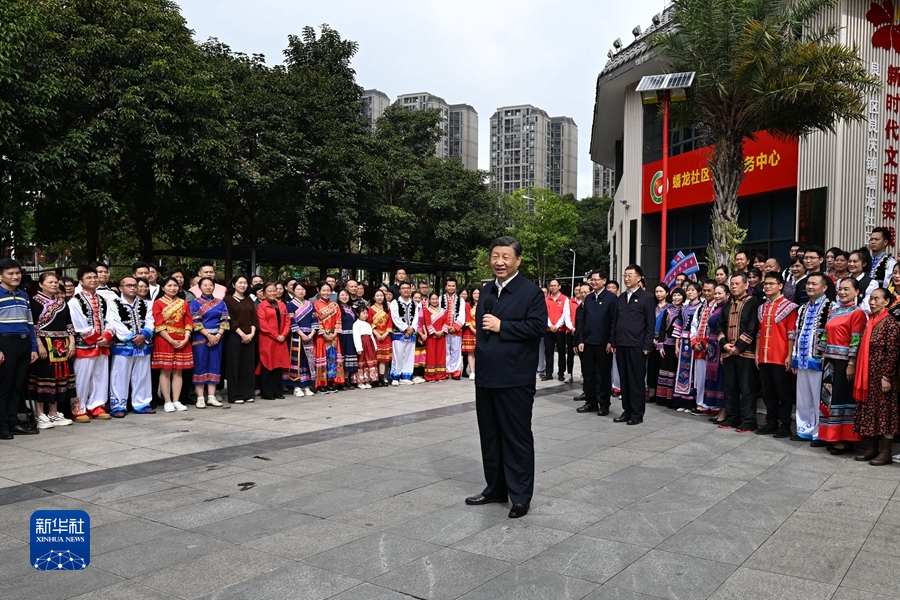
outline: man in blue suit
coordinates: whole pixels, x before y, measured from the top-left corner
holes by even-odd
[[[607,273],[600,268],[591,272],[589,283],[593,291],[587,295],[579,308],[575,334],[575,342],[581,361],[584,380],[585,404],[577,409],[578,413],[595,412],[602,416],[609,414],[612,385],[612,361],[611,340],[612,326],[617,314],[617,296],[605,288],[607,281]]]
[[[504,236],[494,240],[490,247],[490,263],[496,280],[483,286],[476,312],[476,342],[475,359],[477,366],[475,379],[476,411],[480,435],[485,476],[487,484],[482,493],[466,498],[466,504],[473,505],[511,501],[510,519],[527,515],[534,488],[534,443],[531,424],[539,346],[546,330],[547,310],[544,295],[539,288],[519,273],[522,247],[515,238]]]

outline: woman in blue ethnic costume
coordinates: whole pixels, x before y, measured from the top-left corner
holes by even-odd
[[[655,310],[655,318],[654,343],[658,343],[661,329],[667,310],[670,305],[668,288],[664,284],[660,283],[655,286],[654,293],[657,303]],[[658,393],[658,383],[660,364],[660,357],[658,351],[653,351],[648,354],[647,385],[650,397],[659,404],[664,405],[668,401],[659,399]]]
[[[691,341],[691,324],[700,304],[699,299],[702,288],[697,282],[690,281],[685,284],[685,293],[687,300],[681,311],[681,324],[680,337],[676,341],[677,355],[677,366],[673,398],[673,405],[681,412],[690,411],[696,407],[696,389],[694,385],[694,352]]]
[[[347,388],[351,385],[353,375],[358,371],[357,353],[353,336],[353,326],[356,320],[355,312],[350,299],[349,294],[345,288],[338,293],[338,303],[340,307],[340,347],[343,358],[344,376]]]
[[[229,330],[229,315],[226,303],[222,300],[213,296],[215,283],[211,278],[204,277],[198,283],[201,294],[190,302],[190,309],[193,321],[193,328],[195,335],[191,338],[194,365],[192,379],[197,395],[197,408],[205,408],[206,404],[217,407],[223,406],[216,397],[216,388],[221,380],[222,351],[224,346],[221,342],[225,332]],[[204,387],[207,393],[204,399]]]
[[[315,387],[314,372],[315,359],[314,340],[315,332],[318,328],[318,322],[317,315],[312,302],[306,300],[306,290],[300,282],[293,289],[293,299],[287,303],[287,310],[291,317],[291,336],[289,349],[290,357],[290,367],[284,374],[284,383],[286,387],[293,388],[294,396],[313,396]]]
[[[676,340],[680,341],[681,331],[681,311],[685,297],[685,291],[680,287],[672,290],[671,295],[672,304],[665,311],[659,332],[656,348],[660,358],[660,366],[657,390],[657,403],[661,404],[674,409],[673,400],[675,381],[675,373],[678,363],[678,356]]]
[[[823,371],[818,435],[818,439],[828,443],[832,454],[839,455],[848,452],[850,443],[861,441],[861,437],[853,431],[853,426],[856,406],[853,396],[853,379],[860,342],[867,323],[866,313],[856,302],[860,287],[858,282],[853,276],[841,279],[838,289],[839,302],[832,304],[825,326]]]
[[[724,305],[730,299],[730,291],[727,285],[720,284],[715,287],[714,300],[715,308],[710,312],[706,324],[701,321],[698,335],[705,336],[705,340],[701,337],[699,338],[705,347],[707,361],[706,365],[705,384],[703,404],[710,409],[720,409],[717,415],[709,420],[719,425],[727,419],[724,401],[724,370],[720,366],[721,350],[720,344],[716,334]]]

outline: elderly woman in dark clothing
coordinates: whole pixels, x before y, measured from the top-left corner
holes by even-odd
[[[864,438],[863,451],[855,457],[857,461],[869,460],[871,465],[878,466],[892,463],[891,450],[894,436],[900,429],[900,409],[897,396],[897,373],[900,360],[900,326],[887,309],[892,300],[890,292],[883,288],[877,288],[871,294],[869,300],[871,315],[862,338],[857,360],[853,394],[857,403],[853,431]]]

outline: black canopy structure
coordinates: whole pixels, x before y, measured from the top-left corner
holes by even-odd
[[[320,268],[333,269],[357,269],[375,272],[392,272],[401,267],[411,273],[423,273],[439,275],[454,272],[469,272],[474,267],[445,263],[417,261],[385,256],[349,253],[271,244],[244,244],[231,247],[231,261],[241,261],[249,263],[251,272],[255,272],[258,264],[316,266]],[[199,248],[177,248],[153,251],[155,255],[225,260],[228,255],[226,246]]]

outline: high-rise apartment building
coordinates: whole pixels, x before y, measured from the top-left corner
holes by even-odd
[[[362,98],[362,115],[364,119],[368,124],[370,130],[374,131],[375,123],[382,115],[384,111],[391,102],[387,94],[376,89],[371,89],[363,91]]]
[[[592,196],[601,196],[614,197],[615,191],[615,170],[596,163],[593,163],[593,177]]]
[[[577,194],[577,126],[571,117],[551,117],[544,111],[531,105],[519,105],[498,108],[491,118],[491,169],[493,176],[492,186],[502,193],[507,194],[526,187],[548,187],[555,195]]]
[[[449,105],[444,99],[425,92],[420,93],[399,95],[394,103],[411,110],[418,110],[435,109],[439,110],[442,117],[441,125],[442,135],[436,144],[435,155],[445,160],[458,157],[466,168],[472,170],[477,169],[478,139],[478,115],[474,108],[468,105],[460,104]]]

